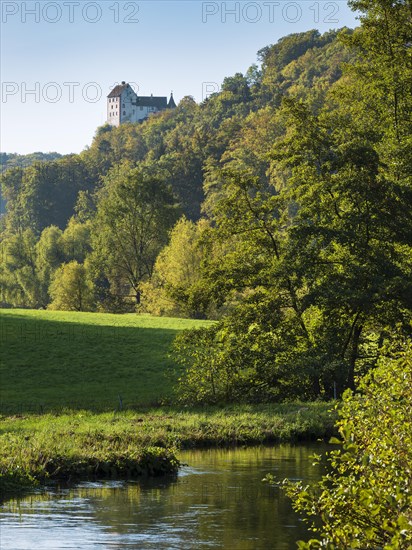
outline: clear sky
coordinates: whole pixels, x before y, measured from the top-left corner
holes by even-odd
[[[177,103],[184,95],[191,95],[200,102],[208,92],[217,91],[225,76],[246,71],[256,60],[257,51],[288,34],[316,28],[322,32],[346,26],[354,28],[359,22],[343,0],[323,1],[308,0],[292,1],[272,1],[204,2],[200,0],[172,1],[142,0],[130,1],[102,0],[14,1],[1,0],[1,151],[22,153],[56,151],[62,153],[78,152],[91,143],[96,128],[106,121],[106,97],[113,85],[123,80],[133,83],[139,94],[169,96],[172,89]]]

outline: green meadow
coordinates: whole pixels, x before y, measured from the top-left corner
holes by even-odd
[[[174,388],[179,372],[169,355],[170,345],[175,335],[181,330],[206,325],[211,322],[147,316],[68,312],[55,312],[40,310],[4,310],[0,311],[0,333],[1,355],[0,378],[1,385],[0,402],[0,413],[6,414],[47,412],[67,408],[100,411],[143,406],[153,406],[172,400]]]
[[[331,403],[297,403],[225,406],[186,410],[174,402],[174,388],[180,372],[168,353],[175,334],[187,328],[205,326],[208,322],[146,316],[18,310],[2,310],[0,324],[1,349],[0,458],[0,499],[54,479],[70,480],[109,477],[134,477],[144,474],[157,475],[176,472],[178,465],[178,450],[182,448],[266,443],[284,441],[309,440],[328,437],[333,431],[334,415],[330,413]]]

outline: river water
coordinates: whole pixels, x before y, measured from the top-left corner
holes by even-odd
[[[180,460],[185,463],[177,477],[139,480],[135,482],[108,481],[102,482],[84,482],[72,487],[58,487],[17,500],[8,501],[1,506],[0,550],[48,550],[71,549],[81,550],[124,549],[188,550],[204,549],[253,550],[284,550],[296,548],[296,541],[308,536],[305,525],[293,511],[288,500],[279,489],[260,482],[269,471],[280,479],[287,477],[292,479],[317,480],[321,474],[319,467],[313,467],[310,456],[316,452],[323,451],[323,447],[280,445],[273,447],[240,448],[225,450],[186,451],[179,454]]]

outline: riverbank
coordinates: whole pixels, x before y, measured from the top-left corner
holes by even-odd
[[[318,439],[328,439],[334,432],[335,415],[329,411],[333,406],[329,403],[250,405],[185,411],[172,408],[95,414],[87,411],[70,411],[57,415],[50,414],[2,417],[0,421],[0,490],[3,495],[29,489],[55,479],[70,481],[78,479],[116,478],[134,478],[140,475],[159,475],[177,472],[179,466],[178,455],[179,449],[265,444],[283,442],[312,441]]]

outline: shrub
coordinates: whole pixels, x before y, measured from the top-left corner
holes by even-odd
[[[359,393],[355,394],[350,391],[345,392],[338,425],[341,440],[333,442],[342,444],[341,449],[328,453],[330,472],[316,485],[306,486],[288,481],[283,482],[286,492],[292,499],[295,509],[306,514],[319,538],[298,544],[301,549],[327,548],[332,549],[412,549],[412,346],[410,341],[402,352],[393,357],[382,358],[377,368],[369,373],[360,383]],[[321,518],[322,527],[316,527],[316,518]]]

